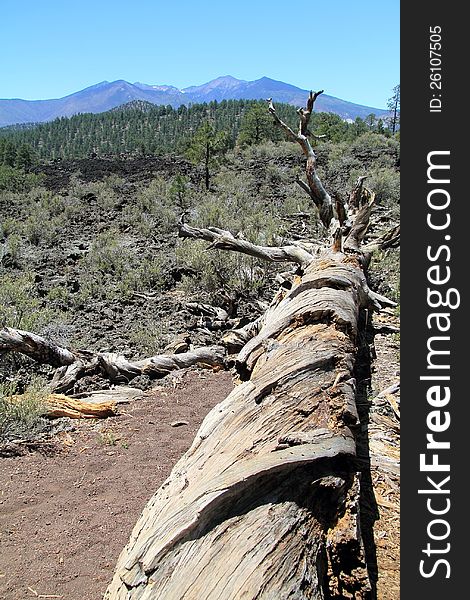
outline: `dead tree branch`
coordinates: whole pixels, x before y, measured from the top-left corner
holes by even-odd
[[[299,131],[297,134],[286,124],[280,119],[276,112],[272,99],[268,99],[269,107],[269,111],[274,118],[275,122],[287,135],[289,139],[296,142],[300,145],[307,160],[306,165],[306,171],[307,185],[303,182],[298,181],[299,185],[308,193],[318,210],[320,218],[324,226],[328,229],[334,216],[334,209],[332,199],[325,189],[316,171],[316,156],[308,138],[311,135],[308,129],[309,122],[313,109],[315,100],[324,90],[315,93],[311,92],[307,101],[306,108],[301,108],[297,111],[299,115]]]
[[[73,364],[79,359],[78,355],[65,348],[60,347],[53,343],[35,334],[14,328],[4,327],[0,332],[0,352],[2,353],[10,351],[19,352],[33,359],[41,364],[49,364],[55,367]]]
[[[129,361],[124,357],[114,353],[98,353],[78,351],[74,352],[56,345],[35,334],[10,328],[0,329],[0,351],[5,352],[17,352],[23,354],[41,363],[58,367],[49,386],[52,391],[62,393],[70,390],[82,376],[99,373],[114,382],[127,382],[136,376],[145,374],[151,378],[159,378],[163,377],[173,370],[185,368],[194,365],[201,365],[210,366],[223,365],[226,352],[222,346],[203,347],[179,354],[159,355],[137,361]]]
[[[197,228],[189,225],[180,220],[178,227],[178,235],[183,238],[202,239],[211,242],[210,248],[240,252],[263,260],[274,262],[294,262],[302,266],[309,263],[313,257],[310,253],[300,247],[295,245],[280,247],[275,247],[259,246],[251,243],[245,240],[236,238],[228,231],[213,227],[207,228]]]

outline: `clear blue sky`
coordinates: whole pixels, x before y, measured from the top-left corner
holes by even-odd
[[[384,107],[393,87],[399,82],[399,0],[314,0],[301,2],[273,0],[164,0],[0,0],[0,98],[40,99],[61,97],[104,80],[124,79],[130,82],[138,81],[150,84],[167,84],[183,87],[202,84],[218,76],[229,74],[241,79],[251,80],[266,76],[309,89],[323,88],[327,94],[374,107]]]

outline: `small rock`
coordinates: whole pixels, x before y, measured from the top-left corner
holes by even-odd
[[[178,420],[180,421],[175,421],[170,424],[173,427],[177,427],[185,425],[189,425],[189,422],[184,420]]]

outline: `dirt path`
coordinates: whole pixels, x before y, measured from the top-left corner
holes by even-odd
[[[114,419],[96,424],[81,422],[75,432],[63,436],[61,452],[47,458],[37,453],[21,457],[0,460],[0,599],[5,600],[24,600],[37,597],[53,597],[65,600],[100,600],[111,578],[118,555],[128,540],[131,530],[147,501],[169,474],[173,465],[190,445],[201,422],[210,409],[225,397],[233,387],[229,373],[204,372],[187,372],[176,389],[161,390],[120,409],[124,414]],[[187,425],[172,427],[174,421],[187,421]]]

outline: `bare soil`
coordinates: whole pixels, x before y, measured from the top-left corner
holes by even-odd
[[[76,431],[61,435],[56,452],[46,457],[37,452],[20,457],[0,459],[0,599],[5,600],[24,600],[30,598],[60,598],[64,600],[100,600],[111,578],[115,564],[139,515],[149,499],[169,474],[174,464],[189,447],[202,420],[213,406],[226,397],[233,387],[230,373],[193,370],[174,380],[174,386],[153,390],[140,399],[122,407],[120,416],[101,422],[79,422]]]

